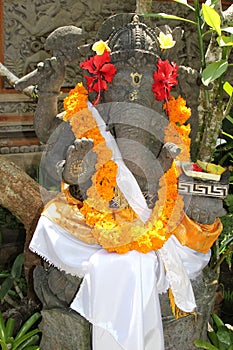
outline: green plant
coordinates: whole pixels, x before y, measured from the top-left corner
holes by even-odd
[[[233,251],[233,229],[232,225],[233,217],[233,213],[227,213],[225,216],[221,217],[221,219],[223,226],[223,230],[221,234],[218,239],[212,247],[212,256],[210,264],[210,267],[215,271],[219,271],[220,267],[225,259],[229,267],[231,270]]]
[[[39,343],[40,337],[38,334],[41,331],[37,328],[30,330],[37,322],[41,317],[40,313],[36,312],[24,323],[14,338],[13,334],[14,332],[15,320],[9,317],[5,324],[1,311],[0,313],[0,342],[1,350],[38,350],[41,348],[37,344]]]
[[[228,325],[225,325],[223,321],[215,314],[212,314],[212,318],[214,323],[213,328],[207,332],[210,342],[199,340],[195,340],[194,344],[197,348],[201,349],[214,350],[233,350],[233,333],[232,326]]]
[[[230,53],[233,46],[233,28],[232,23],[228,20],[223,18],[220,10],[221,4],[221,0],[208,0],[200,6],[199,1],[194,0],[194,6],[189,5],[187,0],[173,0],[176,2],[187,7],[193,14],[195,20],[190,20],[180,17],[163,13],[153,14],[146,14],[146,16],[155,17],[159,17],[172,20],[177,20],[192,23],[196,30],[199,44],[200,54],[200,71],[203,85],[207,87],[206,89],[201,89],[200,94],[199,123],[199,130],[196,142],[198,151],[197,158],[206,161],[211,161],[216,147],[216,142],[221,129],[222,121],[228,116],[233,104],[233,86],[226,79],[228,71],[232,66],[229,60]],[[210,39],[207,46],[204,39],[210,35]]]
[[[228,210],[228,213],[232,213],[233,215],[233,194],[229,194],[226,199],[225,202],[226,205]]]
[[[233,291],[227,290],[225,291],[224,289],[224,295],[223,293],[224,299],[228,302],[233,303]]]
[[[26,285],[25,280],[22,275],[23,269],[24,260],[24,256],[23,254],[19,254],[16,258],[11,268],[10,272],[4,272],[0,273],[0,279],[4,279],[0,286],[0,301],[1,303],[6,302],[12,306],[17,306],[18,302],[18,297],[21,301],[24,297],[23,292],[26,288]]]
[[[4,227],[11,228],[13,229],[18,227],[21,226],[23,227],[23,224],[13,215],[12,215],[10,211],[5,208],[0,206],[0,227]]]

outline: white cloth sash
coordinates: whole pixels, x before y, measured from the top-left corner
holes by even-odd
[[[163,333],[158,294],[164,292],[171,286],[178,306],[185,311],[194,311],[195,303],[192,290],[189,283],[186,287],[187,279],[183,280],[183,272],[179,268],[174,269],[166,262],[172,257],[171,264],[176,262],[176,257],[185,267],[185,276],[195,278],[208,262],[211,254],[201,254],[182,246],[173,236],[168,240],[163,248],[163,252],[159,251],[146,254],[133,251],[123,255],[107,252],[98,245],[90,245],[80,241],[72,236],[62,228],[44,216],[41,216],[32,240],[30,244],[30,249],[59,269],[76,276],[84,278],[79,291],[71,304],[71,308],[78,312],[93,324],[93,350],[100,350],[150,350],[154,349],[159,350],[164,350]],[[165,273],[164,265],[171,269],[170,273]],[[163,262],[161,256],[167,254]],[[174,259],[174,251],[178,252]]]
[[[133,175],[123,162],[119,149],[115,140],[110,131],[106,131],[106,125],[104,121],[95,107],[90,103],[88,103],[88,107],[91,111],[93,116],[96,120],[97,124],[102,135],[105,138],[106,144],[112,151],[113,155],[113,159],[118,166],[118,171],[116,179],[118,186],[132,208],[138,215],[144,223],[148,220],[151,214],[151,209],[148,208],[146,201],[136,180]]]
[[[94,350],[108,350],[113,348],[112,343],[116,349],[132,349],[136,350],[149,349],[154,349],[156,343],[156,349],[163,350],[163,331],[161,321],[160,308],[157,287],[155,271],[157,271],[158,260],[154,252],[146,254],[141,254],[135,251],[131,251],[123,255],[112,253],[110,254],[103,249],[92,256],[89,261],[89,268],[84,278],[79,292],[70,307],[77,311],[91,322],[94,326]],[[163,275],[164,282],[162,287],[166,287],[165,275]]]

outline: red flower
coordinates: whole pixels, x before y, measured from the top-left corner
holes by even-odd
[[[191,170],[198,172],[202,172],[202,170],[197,164],[193,163],[192,165],[191,163]]]
[[[114,65],[110,63],[111,58],[110,57],[110,52],[106,50],[102,55],[95,55],[81,63],[80,66],[83,69],[87,70],[91,75],[89,76],[84,76],[86,80],[87,86],[89,92],[96,91],[98,94],[97,99],[92,104],[98,104],[100,97],[100,91],[109,89],[107,83],[111,82],[116,73],[116,69]]]
[[[155,96],[158,101],[166,100],[166,102],[169,98],[171,89],[173,86],[178,84],[177,78],[178,74],[177,72],[179,67],[173,62],[170,64],[168,60],[164,61],[160,59],[158,59],[157,66],[157,72],[153,73],[154,83],[152,86],[152,90]]]

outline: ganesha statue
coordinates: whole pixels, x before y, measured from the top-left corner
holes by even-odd
[[[216,179],[194,167],[190,155],[198,117],[198,74],[190,68],[178,66],[172,58],[175,54],[182,34],[180,28],[173,30],[147,27],[141,16],[127,14],[110,17],[103,25],[97,35],[97,41],[92,45],[78,45],[67,54],[59,52],[62,45],[57,44],[62,33],[73,33],[77,44],[82,35],[81,30],[71,26],[59,28],[47,38],[46,46],[53,51],[53,57],[40,64],[37,71],[16,81],[16,88],[22,89],[34,80],[37,86],[38,102],[35,114],[35,129],[39,138],[47,144],[41,163],[41,176],[44,185],[57,188],[56,195],[45,206],[29,248],[61,271],[82,278],[81,286],[70,298],[70,308],[81,315],[92,324],[92,348],[96,350],[123,349],[127,350],[176,349],[176,345],[170,347],[165,344],[159,295],[168,293],[172,311],[175,318],[192,316],[194,320],[198,313],[192,284],[210,260],[210,248],[221,232],[222,226],[219,217],[224,214],[222,199],[226,193],[227,187],[223,180],[224,174]],[[84,72],[84,80],[76,85],[64,100],[64,112],[58,114],[57,103],[67,63],[92,50],[91,54],[79,64]],[[186,349],[193,349],[193,344],[187,344]],[[59,304],[59,292],[56,299]]]

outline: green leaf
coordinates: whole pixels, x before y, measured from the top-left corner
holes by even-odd
[[[149,17],[155,17],[159,18],[175,20],[191,23],[196,25],[197,23],[191,20],[186,19],[178,16],[166,14],[164,13],[158,13],[156,14],[145,14],[142,16]]]
[[[226,246],[232,242],[233,242],[233,236],[229,238],[225,241],[224,246]],[[233,333],[233,332],[232,331],[232,333]]]
[[[224,91],[230,96],[232,96],[233,91],[233,87],[229,82],[225,82],[223,86]],[[233,118],[232,121],[233,123]]]
[[[227,120],[229,120],[229,123],[230,121],[233,125],[233,118],[229,115],[226,116]]]
[[[0,338],[0,344],[2,348],[0,349],[4,350],[8,350],[8,348],[4,341],[3,342]]]
[[[11,277],[10,277],[3,281],[3,282],[0,287],[0,300],[3,300],[5,296],[10,290],[12,287],[14,283],[14,279]]]
[[[218,330],[216,334],[218,338],[219,342],[219,346],[220,344],[225,345],[225,348],[229,347],[232,344],[230,334],[230,330],[225,326],[221,326]]]
[[[213,320],[215,323],[217,327],[218,328],[226,325],[224,323],[217,314],[214,313],[210,316],[214,319]]]
[[[219,350],[218,348],[213,345],[210,344],[210,343],[200,340],[196,340],[195,339],[194,344],[197,348],[209,350]]]
[[[202,81],[205,86],[208,86],[210,82],[214,81],[215,80],[221,76],[227,70],[228,66],[228,62],[225,60],[219,60],[221,61],[217,61],[210,64],[203,70],[202,75]]]
[[[6,330],[4,321],[1,310],[0,313],[0,342],[2,339],[3,343],[6,339]]]
[[[22,269],[24,261],[24,254],[22,253],[23,254],[19,254],[16,258],[13,264],[11,271],[12,276],[16,279],[20,278],[22,273]]]
[[[19,346],[29,339],[33,337],[36,334],[40,332],[40,331],[37,327],[37,329],[31,331],[26,334],[18,339],[17,341],[14,341],[13,345],[12,350],[17,350]]]
[[[15,340],[17,340],[21,338],[32,326],[33,325],[39,320],[40,317],[41,319],[41,314],[38,312],[35,313],[23,324],[16,337],[15,336]]]
[[[207,332],[208,334],[208,336],[211,342],[214,346],[218,347],[219,343],[218,338],[215,332],[213,331],[209,332],[211,331]]]
[[[38,349],[38,347],[39,346],[35,345],[39,343],[40,337],[38,334],[35,335],[28,339],[16,349],[19,350],[23,350],[27,349],[32,346],[36,346]]]
[[[202,10],[204,19],[207,24],[216,31],[219,36],[221,36],[221,26],[220,28],[221,23],[221,19],[219,15],[216,10],[215,10],[209,6],[205,5],[207,4],[202,4]]]
[[[6,340],[8,341],[9,338],[11,338],[13,333],[15,324],[15,320],[12,318],[8,318],[7,322],[6,323]]]
[[[216,39],[217,41],[217,42],[220,47],[229,46],[233,46],[233,39],[232,35],[231,37],[224,36],[220,36]]]
[[[222,134],[232,139],[233,139],[233,136],[232,135],[222,131]],[[228,119],[228,116],[225,118]]]
[[[0,278],[4,278],[9,277],[12,275],[8,273],[0,273]]]
[[[190,10],[195,11],[194,7],[192,7],[192,6],[188,4],[187,0],[174,0],[174,2],[180,3],[180,4],[185,6],[189,8]]]

